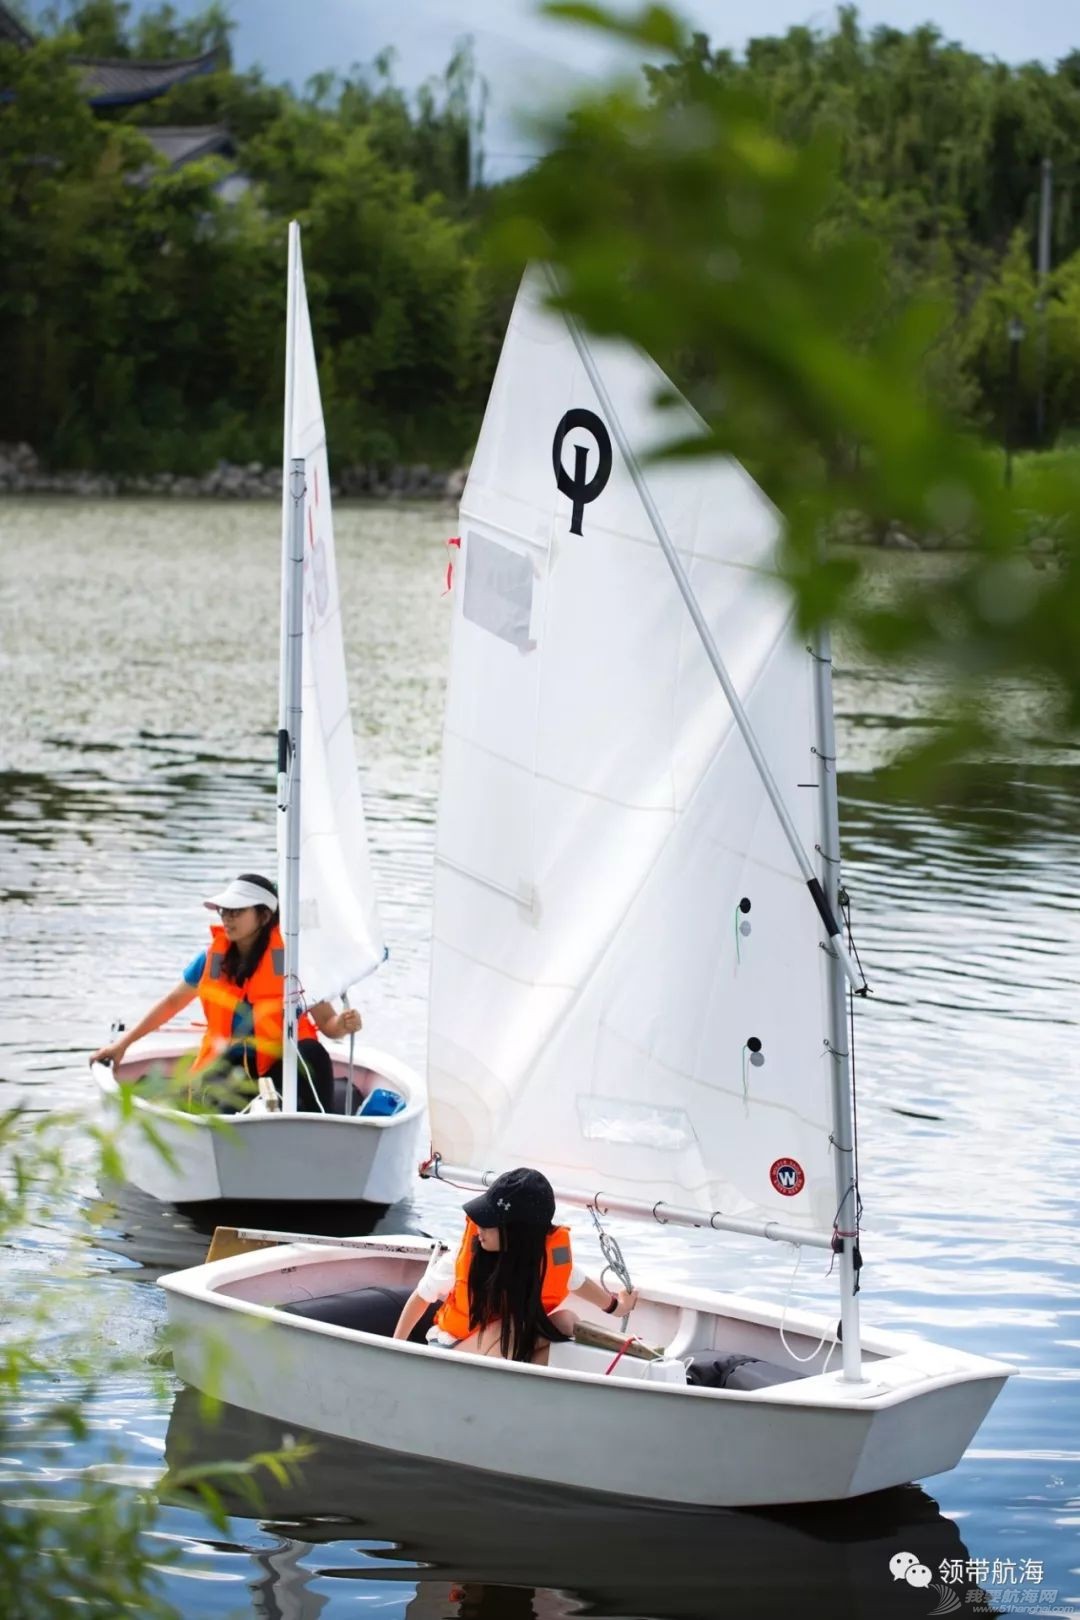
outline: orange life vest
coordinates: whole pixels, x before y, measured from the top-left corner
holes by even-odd
[[[253,1037],[257,1074],[265,1074],[282,1054],[284,1021],[284,943],[279,927],[274,924],[268,945],[256,967],[244,985],[237,985],[224,976],[222,969],[228,942],[224,929],[219,924],[211,927],[211,941],[197,991],[204,1010],[207,1026],[193,1068],[197,1072],[216,1060],[235,1040],[233,1033],[233,1015],[239,1003],[246,1000],[252,1008]],[[317,1026],[305,1012],[298,1021],[298,1039],[317,1038]]]
[[[455,1263],[455,1278],[451,1291],[434,1317],[435,1325],[457,1341],[465,1339],[474,1331],[470,1324],[468,1277],[478,1227],[466,1218],[465,1230]],[[558,1308],[567,1297],[573,1265],[569,1230],[564,1227],[554,1227],[546,1239],[546,1263],[541,1292],[543,1309],[549,1314]]]

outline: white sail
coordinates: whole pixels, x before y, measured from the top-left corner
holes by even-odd
[[[463,501],[437,843],[429,1060],[433,1144],[448,1162],[486,1170],[531,1163],[559,1182],[829,1234],[835,1215],[825,961],[820,921],[616,448],[604,481],[608,429],[564,321],[543,309],[543,281],[530,273],[516,302]],[[719,458],[665,463],[647,470],[650,487],[807,850],[821,842],[812,658],[792,627],[789,598],[771,575],[779,530],[772,507],[737,465]],[[688,406],[657,407],[665,380],[648,359],[623,344],[595,343],[592,354],[633,448],[644,455],[665,438],[700,431]]]
[[[325,431],[297,226],[290,226],[290,353],[287,372],[285,458],[304,457],[306,478],[305,523],[299,943],[300,983],[306,1005],[339,994],[377,967],[385,953],[369,862],[365,818],[357,771],[346,675]],[[284,843],[279,835],[278,864],[284,894]],[[289,510],[286,479],[285,521]]]

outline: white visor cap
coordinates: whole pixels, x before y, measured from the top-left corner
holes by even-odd
[[[275,912],[278,908],[278,898],[270,888],[262,884],[239,878],[232,880],[224,891],[203,902],[204,906],[211,911],[217,911],[223,908],[236,910],[258,905],[268,907]]]

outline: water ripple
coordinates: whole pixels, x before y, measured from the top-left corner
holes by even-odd
[[[458,1477],[330,1445],[301,1496],[271,1496],[261,1514],[235,1501],[224,1538],[192,1507],[168,1506],[154,1541],[181,1561],[163,1566],[165,1587],[183,1614],[334,1620],[365,1601],[396,1620],[589,1614],[687,1617],[731,1613],[911,1614],[911,1593],[888,1580],[888,1556],[907,1542],[924,1557],[1041,1558],[1060,1600],[1080,1601],[1073,1551],[1080,1483],[1076,1241],[1080,797],[1075,750],[972,767],[950,784],[948,803],[918,804],[893,798],[887,768],[896,748],[926,724],[937,695],[932,681],[862,668],[847,654],[837,664],[845,867],[860,952],[875,992],[856,1014],[866,1322],[914,1329],[1014,1361],[1022,1368],[959,1469],[936,1483],[941,1505],[919,1490],[799,1519],[626,1510]],[[0,763],[0,898],[9,952],[0,992],[0,1101],[44,1109],[91,1099],[85,1053],[174,982],[205,934],[202,896],[235,870],[273,866],[278,533],[273,505],[7,502],[3,511],[5,646],[0,675],[6,751]],[[349,666],[375,873],[392,954],[363,997],[369,1034],[422,1063],[434,821],[448,612],[442,593],[449,511],[347,508],[338,526]],[[175,1452],[245,1455],[282,1437],[237,1413],[207,1436],[196,1403],[162,1385],[150,1366],[164,1312],[153,1278],[202,1257],[207,1235],[182,1215],[122,1188],[88,1255],[87,1304],[147,1369],[92,1402],[82,1440],[47,1420],[65,1380],[7,1412],[0,1484],[7,1502],[69,1493],[88,1475],[148,1486]],[[788,1249],[613,1221],[638,1279],[658,1276],[832,1309],[827,1259],[794,1264]],[[5,1289],[39,1292],[97,1194],[74,1149],[75,1203],[42,1213],[4,1264]],[[450,1188],[424,1186],[391,1218],[396,1229],[455,1231],[459,1202]],[[581,1228],[579,1250],[596,1261],[592,1234]]]

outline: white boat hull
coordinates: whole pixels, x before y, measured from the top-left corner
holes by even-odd
[[[236,1405],[320,1432],[415,1457],[437,1458],[496,1474],[657,1502],[721,1507],[760,1506],[847,1499],[944,1471],[956,1465],[1011,1370],[1002,1364],[896,1335],[867,1336],[865,1383],[846,1383],[839,1371],[821,1372],[750,1393],[650,1381],[646,1363],[624,1360],[608,1375],[609,1353],[556,1346],[551,1367],[534,1367],[394,1340],[291,1315],[287,1303],[372,1284],[412,1285],[430,1246],[417,1239],[371,1239],[353,1250],[297,1245],[224,1260],[165,1277],[178,1371],[186,1381]],[[781,1311],[737,1296],[684,1290],[644,1294],[633,1324],[642,1338],[674,1355],[732,1351],[782,1362]],[[825,1325],[788,1313],[785,1337],[798,1356],[811,1353]],[[825,1364],[828,1342],[809,1366]]]
[[[313,1447],[297,1473],[275,1478],[261,1471],[257,1504],[242,1492],[247,1478],[218,1471],[215,1482],[229,1516],[258,1521],[291,1521],[290,1537],[304,1547],[332,1543],[381,1545],[371,1580],[413,1579],[422,1564],[424,1609],[409,1608],[409,1620],[422,1612],[443,1619],[454,1610],[441,1583],[526,1588],[564,1597],[563,1614],[581,1614],[584,1602],[604,1615],[662,1615],[667,1620],[695,1620],[718,1613],[717,1594],[723,1592],[725,1613],[761,1620],[792,1620],[792,1615],[851,1616],[868,1612],[871,1593],[874,1620],[913,1620],[910,1586],[892,1580],[888,1562],[898,1548],[912,1549],[935,1572],[945,1557],[966,1566],[969,1554],[957,1527],[918,1486],[878,1494],[853,1512],[843,1504],[778,1514],[686,1508],[657,1512],[651,1503],[613,1500],[562,1486],[550,1487],[348,1444],[216,1402],[211,1410],[196,1392],[182,1387],[176,1397],[164,1445],[169,1470],[235,1462],[297,1444]],[[308,1567],[326,1570],[326,1556],[305,1561]]]
[[[130,1092],[130,1109],[125,1108],[120,1088],[156,1067],[167,1067],[191,1050],[190,1043],[138,1042],[116,1072],[100,1064],[92,1067],[116,1136],[123,1177],[144,1192],[166,1203],[188,1204],[226,1200],[283,1205],[307,1203],[393,1203],[410,1193],[425,1144],[426,1098],[422,1079],[405,1064],[373,1047],[357,1047],[353,1057],[358,1108],[371,1087],[383,1084],[406,1098],[406,1108],[388,1118],[315,1114],[192,1115]],[[331,1048],[336,1074],[344,1078],[348,1068],[347,1052]]]

